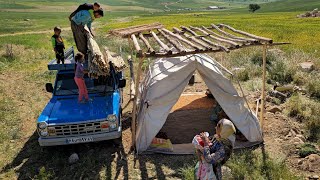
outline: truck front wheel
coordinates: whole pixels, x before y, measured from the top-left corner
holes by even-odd
[[[113,139],[113,144],[117,147],[123,146],[122,145],[122,134],[119,138],[115,139]]]

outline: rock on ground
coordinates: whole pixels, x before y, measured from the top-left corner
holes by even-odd
[[[79,159],[79,157],[77,153],[73,153],[69,158],[68,160],[69,164],[73,164],[77,162]]]
[[[310,71],[314,70],[314,63],[312,62],[302,62],[304,63],[300,63],[300,66],[303,71],[308,72],[312,72]]]
[[[278,112],[282,112],[282,108],[277,106],[272,106],[274,107],[270,107],[266,110],[269,112],[274,113]]]
[[[295,145],[299,145],[304,144],[304,141],[298,137],[294,137],[294,138],[290,140],[290,144],[291,143]]]
[[[307,171],[313,172],[318,171],[320,171],[320,156],[316,154],[312,154],[308,156],[303,159],[301,164],[300,167],[302,170]]]

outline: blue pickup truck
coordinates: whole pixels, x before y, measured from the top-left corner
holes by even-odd
[[[52,93],[52,97],[38,118],[37,123],[37,130],[39,135],[38,139],[40,146],[50,146],[74,144],[99,141],[114,139],[121,139],[122,130],[121,119],[122,89],[126,83],[121,72],[116,72],[112,65],[110,63],[110,75],[101,77],[97,79],[91,79],[87,76],[85,76],[85,81],[91,101],[87,103],[81,104],[78,103],[78,88],[74,81],[74,71],[75,65],[73,48],[69,48],[65,54],[66,59],[64,65],[56,63],[55,59],[48,64],[48,70],[56,70],[57,73],[54,86],[50,83],[46,84],[46,91]]]

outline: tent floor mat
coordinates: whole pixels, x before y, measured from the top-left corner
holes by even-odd
[[[143,154],[153,154],[155,153],[173,155],[191,155],[195,153],[195,149],[191,142],[186,144],[173,144],[173,151],[170,152],[153,149],[154,150],[148,150],[142,153]],[[235,144],[234,150],[242,149],[251,147],[259,145],[263,143],[264,142],[253,142],[245,141],[247,142],[240,141],[236,141]]]
[[[166,133],[168,138],[171,140],[172,144],[180,144],[191,143],[194,136],[202,132],[209,132],[210,136],[214,134],[215,127],[215,124],[210,121],[210,115],[212,114],[212,110],[210,109],[190,109],[188,110],[181,110],[170,113],[167,119],[167,120],[160,131]]]
[[[188,144],[173,144],[173,151],[167,152],[169,151],[163,151],[155,149],[151,150],[147,150],[146,152],[143,152],[143,154],[151,154],[155,153],[166,154],[179,155],[183,155],[194,154],[195,150],[193,145],[190,143],[186,143]]]

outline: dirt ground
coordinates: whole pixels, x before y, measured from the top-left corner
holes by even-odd
[[[20,130],[24,132],[18,140],[9,143],[8,154],[4,154],[0,155],[2,161],[6,164],[0,171],[0,179],[31,179],[41,174],[41,168],[45,168],[45,174],[58,179],[169,179],[182,179],[180,172],[181,167],[194,165],[195,159],[193,155],[176,156],[155,154],[153,155],[142,155],[134,156],[130,149],[131,145],[130,113],[132,108],[132,103],[127,104],[129,97],[129,87],[124,90],[124,105],[122,145],[118,146],[111,141],[69,146],[61,146],[50,148],[41,148],[38,144],[37,139],[36,124],[35,120],[50,96],[44,89],[40,89],[35,85],[44,83],[42,82],[30,83],[29,74],[19,74],[1,73],[0,80],[7,81],[7,85],[3,85],[4,89],[3,93],[11,97],[18,105],[19,112],[19,116],[22,120]],[[264,136],[266,149],[270,154],[272,158],[285,158],[291,170],[299,174],[313,175],[320,174],[320,172],[312,172],[300,170],[299,159],[296,154],[296,148],[287,136],[289,132],[294,131],[298,134],[304,134],[300,124],[286,117],[280,113],[267,113],[265,121]],[[204,121],[205,124],[198,123],[199,127],[189,126],[199,115],[206,119],[210,114],[209,108],[200,111],[199,108],[203,108],[203,104],[210,105],[210,102],[198,96],[190,96],[196,99],[190,103],[184,103],[176,105],[165,127],[175,127],[176,124],[172,125],[170,120],[175,118],[186,119],[186,122],[178,125],[189,129],[181,134],[182,139],[172,139],[173,142],[189,142],[196,133],[206,130],[210,131],[211,127],[210,121]],[[204,93],[206,89],[205,85],[196,79],[196,83],[192,86],[187,86],[184,93],[197,92]],[[73,153],[77,153],[80,158],[79,162],[75,164],[68,164],[68,158]],[[252,103],[258,94],[249,95],[249,101]],[[205,125],[209,129],[199,129]],[[19,94],[12,94],[15,90]],[[174,134],[171,134],[172,137],[178,137]],[[44,62],[42,67],[46,67]]]

